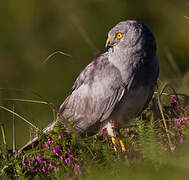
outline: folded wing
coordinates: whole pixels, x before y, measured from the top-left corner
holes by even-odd
[[[106,53],[99,56],[86,67],[81,73],[74,84],[72,88],[72,92],[60,107],[59,115],[59,119],[65,121],[62,119],[71,119],[74,123],[76,129],[80,132],[90,131],[90,127],[97,125],[102,121],[108,118],[118,102],[120,101],[125,91],[125,88],[121,76],[120,72],[115,66],[111,64],[108,60],[107,54]]]

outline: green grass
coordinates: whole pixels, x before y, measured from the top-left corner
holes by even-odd
[[[6,147],[5,127],[1,124],[1,131],[2,139],[0,153],[0,175],[1,179],[77,179],[145,179],[187,179],[189,168],[188,162],[189,158],[189,142],[188,138],[189,116],[188,96],[184,95],[178,95],[169,90],[159,92],[154,95],[153,103],[144,111],[140,117],[129,121],[128,129],[121,129],[121,135],[126,146],[127,152],[122,154],[119,144],[117,144],[117,152],[114,151],[112,142],[106,131],[100,132],[96,136],[82,138],[78,135],[72,132],[71,128],[64,128],[60,122],[57,123],[55,129],[46,136],[38,129],[38,134],[40,142],[37,146],[28,151],[22,152],[14,152]],[[17,112],[8,111],[17,116]]]

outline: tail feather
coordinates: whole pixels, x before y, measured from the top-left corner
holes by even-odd
[[[37,135],[36,137],[35,137],[27,143],[21,148],[20,147],[19,151],[24,151],[32,149],[32,148],[37,146],[39,142],[39,139]],[[43,133],[46,134],[50,133],[48,132],[52,130],[53,130],[58,120],[55,121],[47,126],[47,127],[43,129]]]
[[[32,149],[32,148],[37,146],[39,142],[38,139],[37,135],[36,137],[35,137],[27,143],[21,148],[20,147],[19,151],[26,151]]]

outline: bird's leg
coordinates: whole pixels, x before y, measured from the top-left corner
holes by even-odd
[[[117,152],[118,151],[117,147],[116,138],[115,134],[116,135],[115,131],[115,127],[116,127],[114,122],[115,121],[111,120],[104,126],[106,128],[108,133],[111,137],[112,142],[114,147],[114,151]]]
[[[115,137],[117,137],[119,141],[120,147],[121,145],[121,150],[122,152],[126,152],[126,148],[119,132],[120,131],[116,131],[115,133]]]
[[[116,146],[117,142],[116,144],[116,138],[118,137],[122,152],[126,152],[126,150],[123,140],[122,140],[118,129],[115,123],[115,121],[111,120],[110,119],[110,123],[113,131],[112,142],[114,146],[114,151],[117,152],[117,147]]]
[[[121,146],[121,150],[122,152],[126,152],[126,149],[122,139],[121,138],[118,127],[116,124],[116,122],[112,120],[111,120],[105,125],[107,126],[103,126],[107,129],[108,134],[112,137],[111,138],[114,148],[114,151],[117,152],[118,152],[120,146]],[[120,145],[119,147],[118,145],[118,140]]]
[[[126,150],[123,140],[122,141],[121,137],[119,141],[122,149],[122,152],[126,152]]]
[[[116,141],[115,137],[113,135],[112,140],[112,142],[114,147],[114,151],[117,152]]]
[[[126,149],[123,141],[121,137],[119,136],[121,135],[118,135],[119,141],[121,148],[122,152],[126,152]],[[114,146],[114,151],[117,152],[117,150],[116,143],[117,145],[116,140],[116,135],[112,137],[112,142]],[[116,131],[115,134],[118,134]]]

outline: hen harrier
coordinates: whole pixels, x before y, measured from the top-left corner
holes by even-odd
[[[92,61],[80,74],[76,80],[69,95],[60,107],[57,120],[65,123],[66,120],[71,119],[74,123],[75,130],[80,134],[93,134],[99,131],[100,128],[106,128],[108,133],[112,138],[113,143],[115,143],[115,137],[114,139],[115,132],[122,128],[126,127],[128,120],[135,117],[141,113],[148,104],[152,97],[157,81],[159,69],[156,53],[156,44],[154,36],[151,32],[145,25],[134,20],[121,21],[109,31],[106,43],[107,52],[101,54]],[[46,133],[54,128],[56,121],[43,130]],[[21,149],[24,149],[38,139],[36,137]],[[121,140],[120,141],[122,151],[126,151],[125,147]]]

